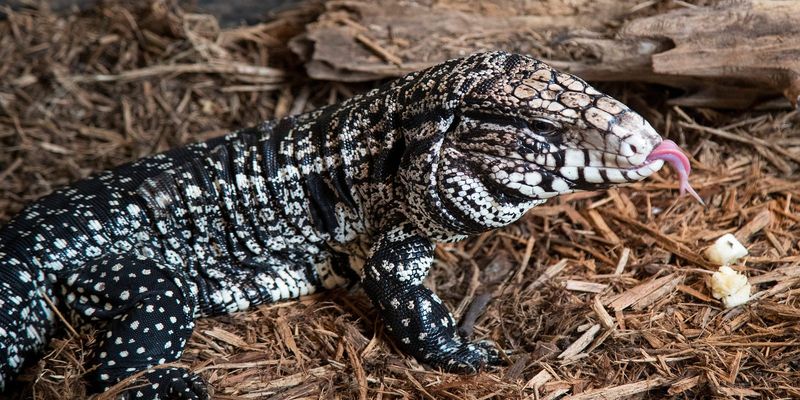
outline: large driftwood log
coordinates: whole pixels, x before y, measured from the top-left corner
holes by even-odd
[[[293,48],[306,59],[309,75],[318,79],[356,81],[396,76],[475,51],[501,49],[530,54],[594,81],[642,81],[663,84],[683,89],[687,94],[672,101],[677,104],[731,108],[743,108],[781,95],[796,106],[800,93],[800,0],[748,0],[720,1],[712,6],[657,10],[636,9],[637,0],[549,0],[538,2],[515,0],[480,2],[457,0],[398,2],[391,0],[337,0],[327,3],[327,11],[309,27],[307,33],[293,42]]]

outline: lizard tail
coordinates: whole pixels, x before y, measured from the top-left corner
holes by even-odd
[[[34,272],[17,259],[6,255],[0,248],[0,392],[5,391],[10,383],[17,375],[27,362],[34,361],[35,357],[43,351],[54,324],[54,315],[43,295],[49,287],[42,271]]]

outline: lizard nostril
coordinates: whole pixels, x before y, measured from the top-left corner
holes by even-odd
[[[631,144],[630,147],[634,154],[637,154],[638,153],[638,149],[636,145]]]

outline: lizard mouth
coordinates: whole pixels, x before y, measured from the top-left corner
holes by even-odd
[[[629,183],[645,179],[659,170],[665,162],[661,160],[655,160],[645,161],[637,165],[620,167],[614,166],[568,164],[554,167],[543,163],[538,163],[522,157],[513,155],[497,155],[480,152],[475,154],[479,155],[483,169],[489,173],[497,184],[521,195],[526,198],[545,199],[581,190],[595,190],[621,184]]]
[[[524,156],[516,153],[499,155],[472,151],[483,160],[485,170],[489,171],[500,185],[519,192],[523,195],[541,198],[547,198],[579,190],[593,190],[642,180],[650,176],[662,168],[664,164],[669,164],[678,175],[680,194],[688,193],[702,204],[702,199],[691,186],[688,179],[691,169],[689,159],[672,140],[663,140],[650,151],[647,156],[639,156],[642,161],[636,164],[630,163],[631,156],[624,157],[628,162],[602,165],[600,156],[594,156],[593,160],[581,150],[567,149],[560,154],[558,161],[550,155],[546,154]],[[569,151],[581,151],[581,158],[573,160],[569,159]],[[611,154],[616,157],[620,154]]]

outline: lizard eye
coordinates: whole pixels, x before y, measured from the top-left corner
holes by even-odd
[[[544,118],[533,118],[529,124],[530,129],[535,133],[541,135],[551,135],[557,132],[561,129],[561,125],[557,122]]]

